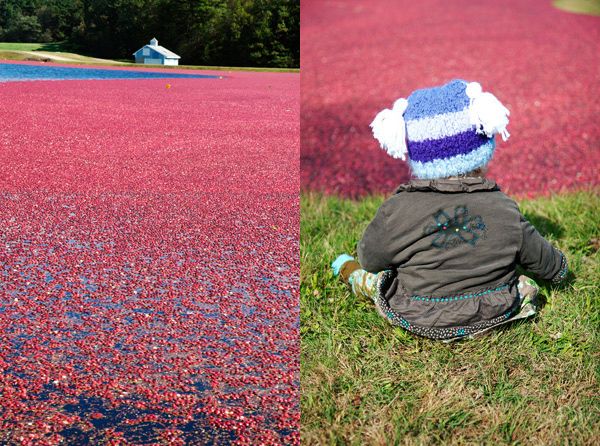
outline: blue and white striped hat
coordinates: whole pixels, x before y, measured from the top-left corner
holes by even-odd
[[[392,110],[388,109],[381,111],[371,124],[374,136],[392,157],[405,160],[408,153],[410,167],[415,177],[426,179],[444,178],[470,172],[485,165],[491,160],[495,147],[494,137],[497,132],[505,140],[510,136],[507,130],[509,112],[491,93],[483,93],[479,83],[454,80],[442,86],[416,90],[407,99],[401,98],[395,102]]]

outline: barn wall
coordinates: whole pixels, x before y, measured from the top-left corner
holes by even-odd
[[[136,63],[153,64],[178,65],[178,59],[165,59],[163,55],[149,47],[145,47],[145,48],[138,50],[134,55]],[[150,56],[144,56],[142,50],[146,48],[149,49]]]

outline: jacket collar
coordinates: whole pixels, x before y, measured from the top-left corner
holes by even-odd
[[[401,185],[397,188],[396,193],[403,192],[410,192],[421,191],[425,192],[430,191],[448,193],[465,193],[484,191],[499,191],[500,189],[494,181],[479,177],[469,177],[465,178],[440,179],[432,180],[413,179],[407,183]]]

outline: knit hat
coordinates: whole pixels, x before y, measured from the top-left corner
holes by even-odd
[[[430,179],[443,178],[463,174],[484,166],[491,160],[495,147],[494,134],[499,133],[505,142],[510,135],[507,130],[509,111],[490,93],[483,93],[479,83],[454,80],[442,86],[417,90],[412,93],[407,99],[401,98],[395,102],[392,110],[386,109],[377,114],[371,125],[374,136],[390,156],[405,160],[408,153],[408,163],[414,175],[419,178]]]

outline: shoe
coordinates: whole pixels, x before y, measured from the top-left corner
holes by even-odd
[[[539,287],[536,282],[527,276],[521,275],[519,279],[517,288],[521,298],[521,305],[522,307],[528,304],[531,304],[536,307],[538,306],[538,301]]]
[[[344,253],[339,256],[332,262],[331,266],[333,270],[334,276],[336,276],[337,277],[340,273],[341,269],[345,263],[349,261],[353,261],[354,257]]]

